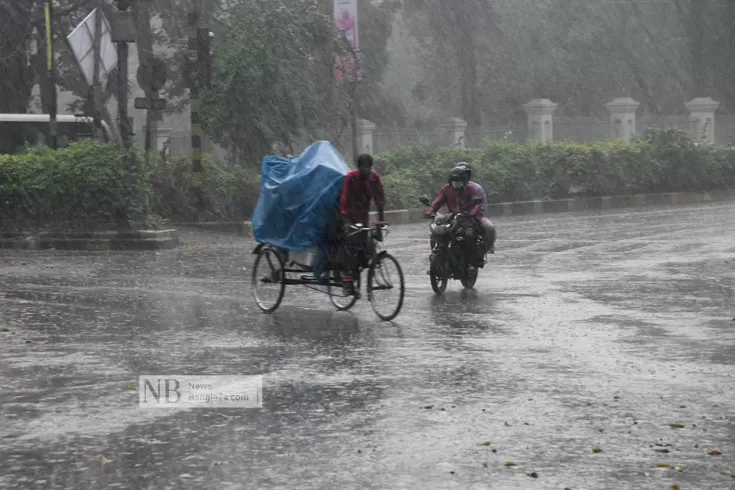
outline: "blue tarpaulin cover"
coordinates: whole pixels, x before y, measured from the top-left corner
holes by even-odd
[[[350,170],[339,152],[328,141],[319,141],[308,147],[298,158],[288,158],[269,156],[264,158],[262,166],[262,177],[259,200],[252,221],[256,241],[287,250],[302,250],[322,246],[324,241],[327,227],[335,217],[335,209],[345,174]]]

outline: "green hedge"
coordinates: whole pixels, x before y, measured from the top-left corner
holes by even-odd
[[[634,142],[608,141],[586,144],[552,143],[541,145],[488,141],[484,149],[468,150],[419,146],[403,148],[376,157],[376,168],[383,177],[389,209],[420,207],[418,196],[433,196],[445,182],[449,170],[458,160],[471,163],[475,180],[483,185],[490,202],[504,202],[559,198],[735,188],[735,150],[693,143],[682,133],[674,130],[651,131]],[[122,154],[115,145],[87,141],[54,151],[43,147],[30,148],[18,155],[0,155],[0,229],[54,225],[92,227],[96,224],[114,222],[122,217],[138,219],[144,216],[147,202],[149,215],[176,221],[197,220],[196,203],[201,194],[210,221],[237,221],[249,219],[257,203],[260,177],[253,168],[225,167],[205,159],[202,182],[192,180],[190,160],[183,158],[171,160],[154,157],[146,169],[140,150]]]
[[[186,158],[163,159],[154,154],[147,168],[140,150],[123,153],[113,144],[83,141],[55,151],[45,147],[32,147],[18,155],[0,155],[0,229],[9,230],[55,226],[67,228],[91,229],[101,224],[115,223],[126,218],[134,220],[144,219],[146,207],[149,215],[176,221],[194,221],[198,220],[197,205],[200,194],[209,221],[248,220],[258,199],[259,175],[250,169],[226,169],[205,159],[202,182],[196,182],[192,177],[190,160]]]
[[[200,194],[203,201],[208,221],[244,221],[249,219],[257,203],[259,192],[260,176],[250,168],[225,168],[204,158],[202,180],[198,183],[192,178],[191,161],[187,158],[178,158],[173,160],[157,159],[153,165],[151,179],[151,211],[155,214],[170,220],[188,222],[197,221],[197,205]]]
[[[23,228],[53,224],[76,227],[86,227],[90,224],[115,222],[127,216],[132,218],[139,217],[142,212],[142,198],[146,190],[147,174],[139,155],[134,152],[127,154],[121,153],[115,145],[86,141],[81,143],[73,143],[66,148],[54,151],[46,147],[33,147],[20,154],[10,155],[0,155],[0,221],[3,229]]]
[[[421,195],[433,197],[446,180],[450,168],[458,161],[468,161],[473,167],[473,180],[482,184],[488,196],[488,201],[493,203],[545,199],[559,199],[573,197],[609,196],[645,193],[700,191],[735,187],[735,150],[695,144],[684,133],[674,130],[648,131],[642,138],[628,143],[621,141],[604,141],[588,144],[574,144],[559,142],[544,144],[520,144],[501,141],[487,141],[485,149],[471,150],[424,147],[403,148],[377,157],[376,167],[384,179],[389,206],[393,208],[415,208]]]

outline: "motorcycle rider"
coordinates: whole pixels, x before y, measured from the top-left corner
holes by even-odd
[[[496,234],[496,229],[490,220],[483,215],[483,216],[480,220],[486,239],[488,253],[494,254],[495,250]],[[483,199],[482,208],[482,212],[485,212],[487,204],[487,199],[485,191],[480,184],[472,181],[472,173],[470,165],[466,162],[460,162],[455,166],[466,169],[467,174],[468,186],[475,187],[477,192]]]
[[[468,176],[465,168],[457,166],[451,170],[449,178],[449,183],[444,185],[431,205],[425,214],[435,214],[442,205],[446,205],[450,213],[455,213],[462,212],[481,220],[483,203],[481,202],[472,203],[474,198],[482,198],[476,186],[469,186]]]

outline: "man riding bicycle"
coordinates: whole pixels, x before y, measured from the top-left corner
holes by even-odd
[[[490,220],[484,216],[480,220],[486,240],[488,253],[494,254],[496,237],[496,229]],[[483,198],[482,207],[482,212],[485,212],[487,204],[487,199],[485,191],[480,184],[472,181],[472,175],[471,168],[467,162],[459,162],[456,166],[464,169],[467,173],[468,186],[476,188],[476,192]]]
[[[343,230],[347,231],[351,225],[355,224],[369,225],[369,215],[371,200],[376,204],[380,224],[384,223],[384,192],[380,176],[373,169],[373,157],[368,154],[361,154],[357,159],[358,169],[348,172],[344,178],[340,199],[340,214]],[[360,296],[359,290],[354,287],[355,274],[359,274],[360,259],[364,257],[364,253],[368,248],[370,237],[368,233],[362,232],[346,238],[348,247],[352,251],[360,251],[358,255],[352,254],[344,258],[343,282],[345,286],[345,294]]]

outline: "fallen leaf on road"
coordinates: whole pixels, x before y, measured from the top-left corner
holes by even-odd
[[[646,477],[649,476],[647,472],[642,471],[638,473],[640,475],[638,476],[642,476]]]
[[[136,386],[133,384],[128,384],[127,387],[128,390],[135,390]]]
[[[485,462],[483,462],[482,466],[486,468],[487,468],[489,464],[486,460]]]
[[[8,332],[11,331],[7,328],[0,328],[0,332]]]
[[[722,454],[719,450],[715,449],[712,450],[707,453],[712,456],[718,456]]]
[[[538,473],[534,471],[535,472],[528,473],[526,474],[530,477],[534,478],[538,478]]]
[[[484,442],[480,444],[483,446],[489,446],[491,445],[491,441],[484,441]]]
[[[654,449],[654,451],[661,453],[668,453],[671,451],[668,449]]]
[[[662,468],[671,468],[671,465],[667,463],[662,463],[657,465],[659,466],[657,467]]]
[[[516,466],[516,463],[512,462],[513,461],[509,461],[505,463],[505,466],[508,467]]]
[[[685,405],[680,405],[679,408],[683,408],[681,409],[686,408],[688,407]]]
[[[597,447],[595,448],[593,448],[592,451],[594,453],[600,453],[602,451],[601,448]]]
[[[97,459],[98,462],[103,465],[108,463],[112,461],[108,459],[105,456],[101,455],[100,455]]]
[[[680,485],[678,484],[673,484],[671,488],[675,490],[679,490],[680,489]]]
[[[429,405],[422,408],[429,410],[427,409],[431,409],[435,406],[433,405]]]
[[[676,423],[672,423],[668,425],[670,426],[669,427],[673,429],[677,429],[684,428],[685,426],[684,424]]]

